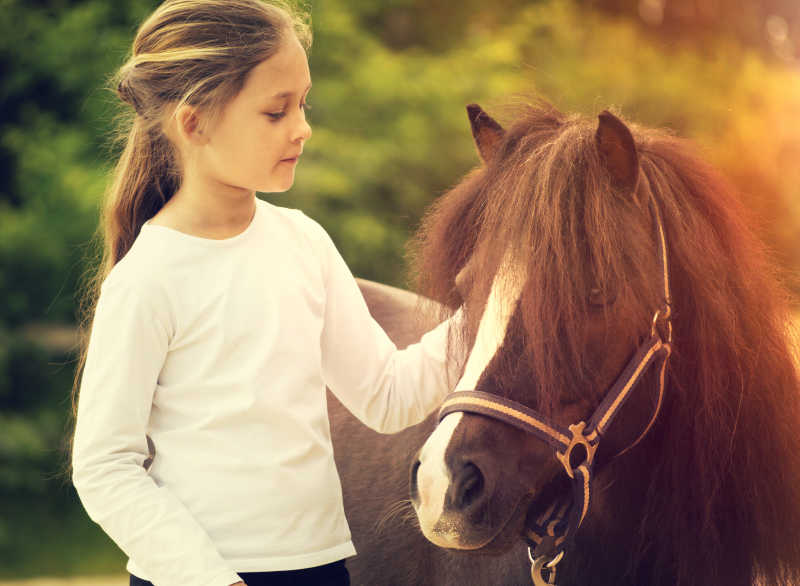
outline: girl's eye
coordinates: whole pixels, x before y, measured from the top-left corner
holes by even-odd
[[[268,117],[272,118],[271,119],[276,121],[281,119],[285,116],[285,112],[273,112],[271,113],[266,113]]]

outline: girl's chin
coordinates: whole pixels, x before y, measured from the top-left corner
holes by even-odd
[[[293,175],[290,179],[283,181],[273,181],[263,186],[258,188],[257,191],[263,193],[280,193],[288,191],[293,185],[294,181]]]

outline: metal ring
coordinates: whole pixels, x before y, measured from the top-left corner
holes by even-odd
[[[652,322],[651,329],[651,336],[655,336],[656,332],[657,323],[661,313],[660,309],[655,312]]]
[[[535,560],[531,568],[531,576],[534,586],[553,586],[555,583],[555,579],[556,569],[549,567],[548,563],[545,562],[546,556],[541,556]],[[550,573],[546,580],[542,572],[546,570]]]
[[[533,557],[530,545],[528,548],[528,556],[532,565],[531,572],[533,581],[535,586],[552,586],[555,582],[556,565],[564,558],[564,550],[561,550],[550,562],[545,562],[546,556],[541,556],[535,559]],[[550,571],[549,579],[545,580],[541,573],[544,568]]]
[[[564,550],[563,550],[559,552],[559,553],[555,558],[546,564],[546,567],[551,569],[555,567],[563,558],[564,554]]]
[[[578,423],[570,425],[569,429],[572,434],[567,445],[562,452],[556,450],[556,457],[562,464],[569,478],[574,479],[574,473],[575,469],[572,466],[570,461],[572,450],[579,445],[583,447],[585,452],[585,458],[581,465],[585,465],[591,467],[597,447],[597,443],[593,444],[584,433],[586,426],[586,422],[582,421]]]

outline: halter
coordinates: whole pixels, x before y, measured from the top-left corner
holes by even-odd
[[[556,565],[562,560],[568,544],[584,520],[590,509],[594,459],[600,440],[639,382],[652,365],[659,364],[659,390],[658,401],[650,421],[635,441],[616,455],[622,455],[640,442],[652,427],[660,411],[665,388],[665,374],[672,347],[671,299],[665,234],[659,209],[651,197],[650,206],[657,225],[659,254],[662,267],[664,306],[655,312],[649,336],[638,348],[588,421],[581,421],[566,428],[549,421],[536,411],[514,401],[489,393],[478,391],[455,391],[446,398],[439,413],[439,421],[452,412],[476,413],[500,420],[538,437],[552,446],[558,459],[572,483],[572,499],[567,495],[557,500],[526,529],[533,583],[537,586],[554,585]]]

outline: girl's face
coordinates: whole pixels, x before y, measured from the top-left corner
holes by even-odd
[[[310,74],[305,51],[293,35],[284,41],[278,52],[255,67],[250,72],[241,91],[224,108],[219,119],[207,132],[207,142],[201,153],[200,168],[217,180],[229,186],[262,192],[280,192],[288,190],[293,185],[295,169],[305,141],[311,136],[311,129],[305,118],[305,101],[311,86]]]

